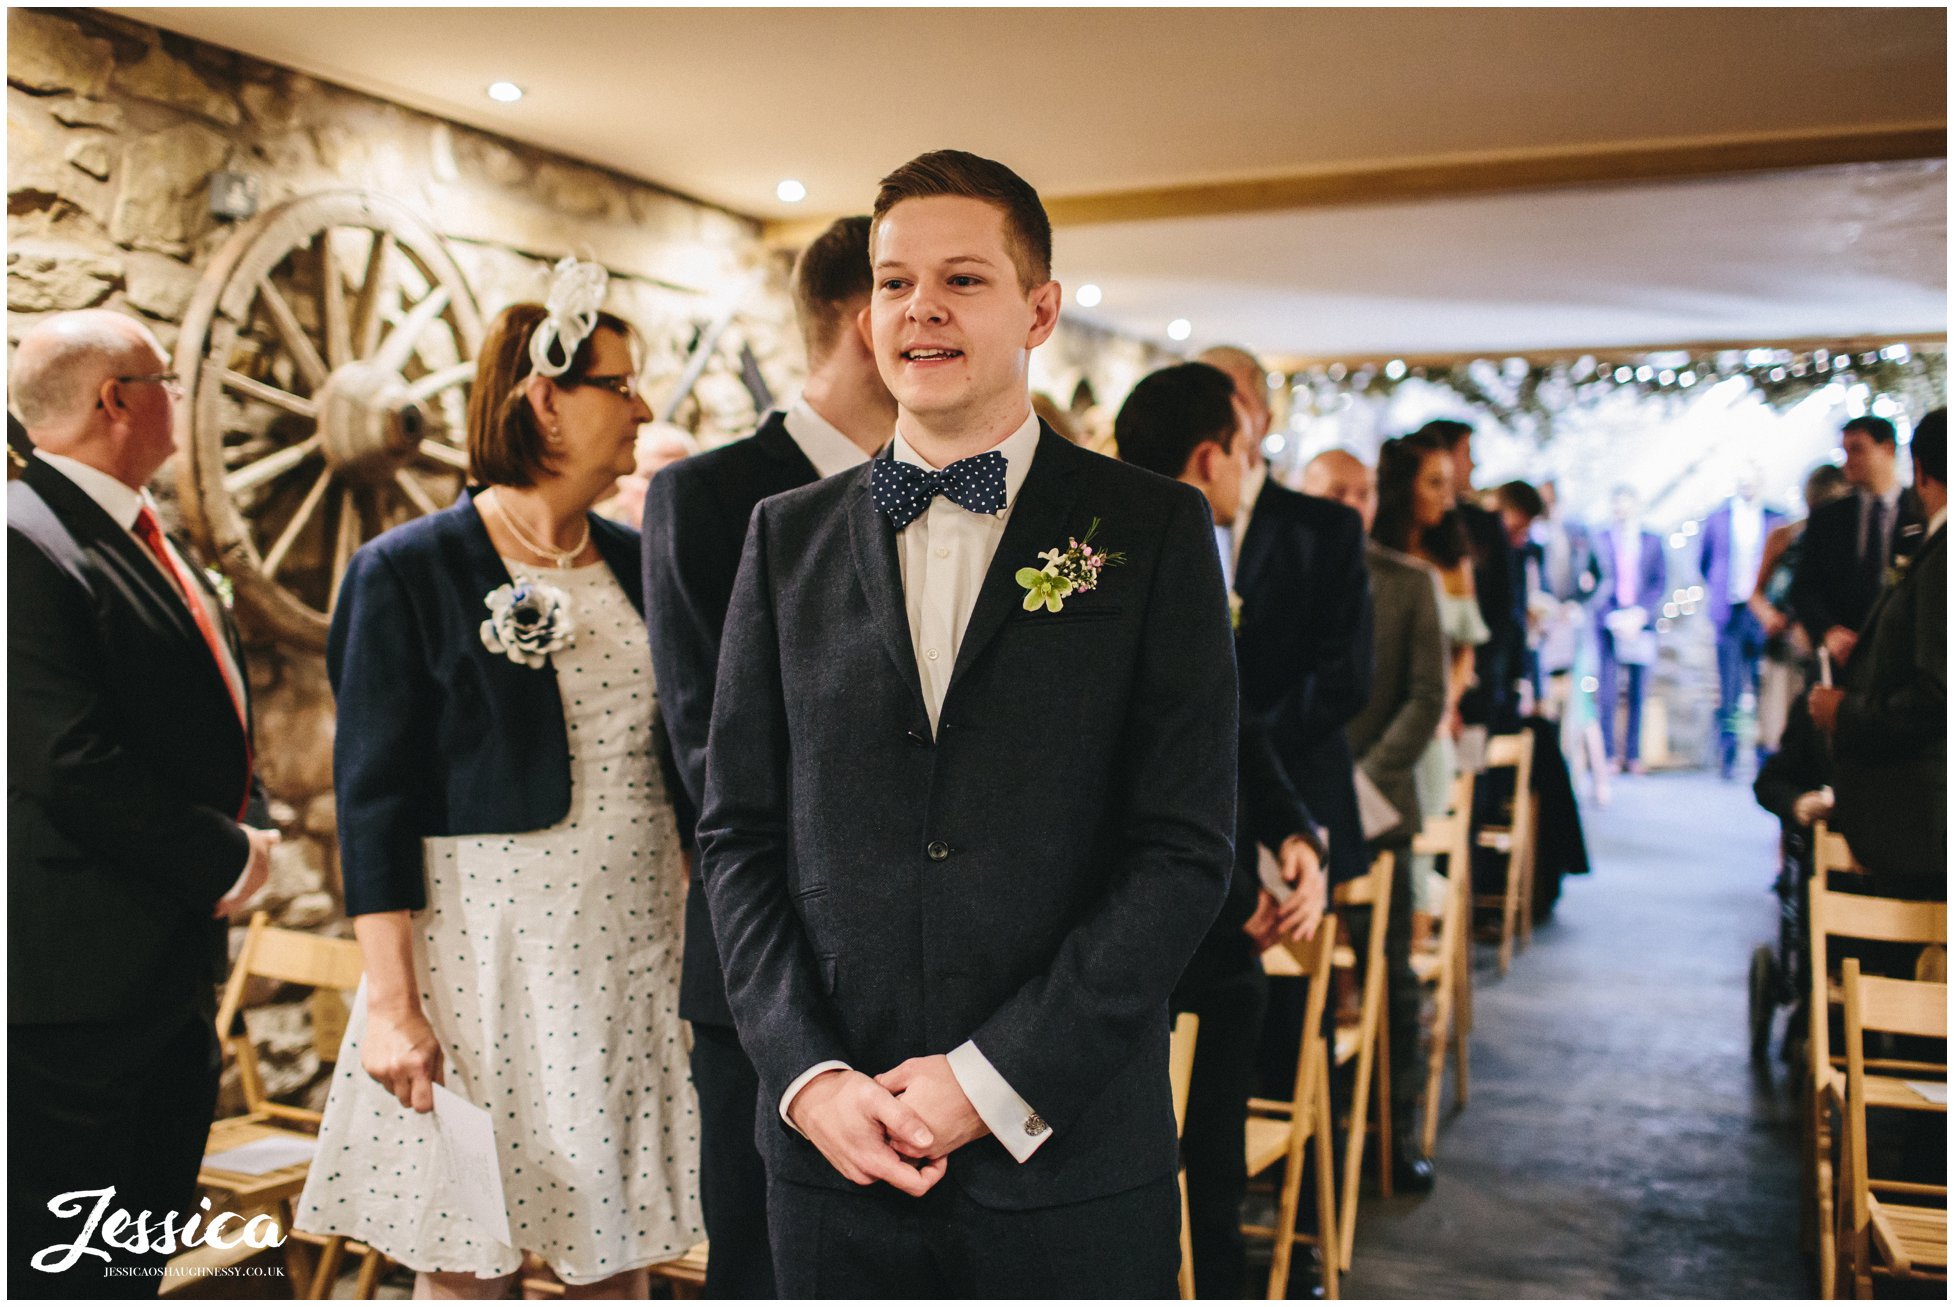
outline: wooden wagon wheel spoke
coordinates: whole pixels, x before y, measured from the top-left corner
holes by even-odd
[[[473,379],[477,366],[474,360],[466,360],[434,371],[410,383],[409,391],[417,402],[425,402],[441,392]]]
[[[273,545],[265,554],[260,570],[267,579],[274,579],[300,533],[316,513],[334,479],[332,468],[327,468],[322,471]]]
[[[466,472],[468,468],[468,457],[466,451],[436,440],[423,440],[419,448],[419,453],[424,457],[458,471]]]
[[[308,397],[299,396],[229,369],[224,369],[220,375],[221,384],[226,388],[273,405],[301,417],[317,419],[317,402]]]
[[[224,477],[224,488],[232,497],[240,496],[279,477],[292,470],[319,451],[323,437],[315,433],[298,444],[292,445],[230,471]]]
[[[360,293],[356,302],[353,346],[356,357],[371,357],[376,349],[382,324],[382,302],[392,288],[389,271],[389,261],[397,240],[391,231],[383,230],[375,234],[369,253]]]
[[[392,331],[373,357],[373,361],[383,367],[397,371],[404,367],[414,352],[421,333],[447,308],[451,295],[446,287],[437,286],[419,301]]]
[[[362,542],[362,529],[359,510],[354,487],[341,487],[337,514],[330,588],[333,595],[337,595],[352,557]]]
[[[446,507],[464,484],[469,457],[456,443],[484,327],[465,275],[439,235],[405,204],[375,192],[331,191],[275,204],[239,228],[211,260],[183,317],[174,358],[188,384],[179,485],[186,525],[208,556],[220,559],[236,586],[238,604],[263,633],[323,651],[337,594],[357,550],[380,531]]]
[[[327,346],[327,359],[335,370],[354,358],[351,326],[344,283],[333,255],[332,230],[328,228],[320,232],[315,242]]]
[[[421,514],[430,514],[439,511],[439,507],[418,480],[405,470],[395,473],[395,484],[400,491],[414,506]]]
[[[298,319],[288,300],[267,275],[259,280],[259,293],[285,346],[299,365],[314,392],[324,385],[329,374],[324,361]]]

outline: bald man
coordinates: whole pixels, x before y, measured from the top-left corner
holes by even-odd
[[[220,1060],[214,1029],[214,981],[223,970],[226,918],[263,886],[275,833],[245,822],[255,798],[243,658],[222,604],[199,569],[161,533],[145,486],[172,452],[177,380],[155,338],[135,320],[110,311],[58,314],[31,327],[13,355],[11,399],[33,448],[8,490],[9,914],[10,1296],[154,1296],[166,1256],[106,1244],[115,1213],[195,1213],[195,1179],[215,1102]],[[89,1214],[99,1209],[102,1225],[77,1252]]]
[[[1368,533],[1376,513],[1376,480],[1374,471],[1351,453],[1342,449],[1330,449],[1316,456],[1305,466],[1302,484],[1303,494],[1334,500],[1358,512]]]

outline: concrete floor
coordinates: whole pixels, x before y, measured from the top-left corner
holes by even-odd
[[[1567,880],[1557,911],[1502,980],[1481,945],[1469,1109],[1457,1116],[1442,1115],[1435,1191],[1424,1199],[1363,1199],[1345,1296],[1355,1298],[1801,1298],[1815,1295],[1797,1248],[1797,1115],[1781,1064],[1760,1080],[1747,1059],[1746,976],[1751,948],[1774,937],[1775,822],[1754,805],[1748,786],[1699,773],[1621,778],[1610,809],[1583,811],[1594,874]]]

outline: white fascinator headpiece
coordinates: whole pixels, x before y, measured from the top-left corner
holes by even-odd
[[[602,265],[567,256],[555,265],[552,282],[546,300],[546,316],[533,333],[528,347],[534,374],[554,378],[567,371],[578,349],[595,328],[608,283],[608,274]]]

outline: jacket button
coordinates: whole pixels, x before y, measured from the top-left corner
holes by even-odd
[[[1034,1113],[1025,1119],[1023,1127],[1026,1135],[1032,1137],[1036,1137],[1045,1133],[1050,1127],[1038,1114]]]
[[[947,859],[951,853],[949,847],[944,841],[931,841],[927,848],[927,855],[933,861],[941,862]]]

